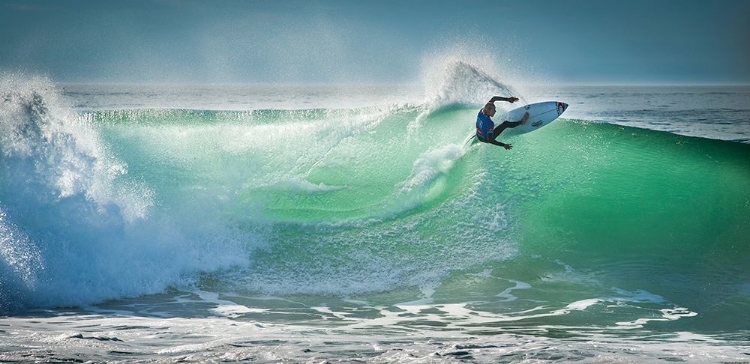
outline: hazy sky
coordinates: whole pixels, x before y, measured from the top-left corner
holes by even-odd
[[[583,83],[750,83],[750,1],[633,0],[623,1],[591,0],[444,1],[376,0],[245,0],[134,0],[122,1],[50,0],[44,1],[0,0],[0,72],[43,74],[58,82],[286,83],[419,83],[425,62],[442,57],[466,58],[468,62],[493,62],[495,73],[507,73],[530,82]]]

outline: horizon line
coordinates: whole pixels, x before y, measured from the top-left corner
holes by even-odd
[[[129,82],[125,81],[109,82],[89,81],[85,82],[77,81],[66,82],[64,81],[54,82],[59,85],[90,85],[113,86],[214,86],[218,87],[225,86],[294,86],[322,87],[324,86],[337,87],[344,87],[369,86],[367,87],[388,86],[416,87],[424,85],[418,82],[386,82],[378,83],[374,82],[344,83],[318,82],[283,83],[259,82],[239,82],[235,83],[223,82]],[[535,87],[552,87],[556,86],[569,87],[585,87],[642,86],[666,87],[675,86],[699,86],[750,87],[750,82],[631,82],[552,82],[546,83],[530,82],[521,85]]]

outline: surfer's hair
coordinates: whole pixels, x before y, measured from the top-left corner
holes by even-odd
[[[490,102],[489,102],[485,104],[483,108],[483,112],[486,114],[493,110],[497,109],[496,108],[494,104]]]

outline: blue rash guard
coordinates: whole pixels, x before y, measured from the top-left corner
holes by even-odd
[[[476,133],[477,137],[481,140],[492,140],[494,132],[494,122],[486,115],[480,110],[477,116],[476,127]]]

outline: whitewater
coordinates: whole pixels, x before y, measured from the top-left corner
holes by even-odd
[[[440,65],[421,85],[112,85],[58,84],[44,77],[5,74],[0,84],[0,361],[212,362],[221,361],[286,362],[665,362],[750,362],[750,88],[745,86],[533,86],[507,81],[495,72],[469,62],[455,61]],[[500,138],[514,146],[510,152],[490,145],[468,143],[479,107],[493,95],[520,97],[519,104],[555,100],[570,104],[562,118],[534,133]],[[519,106],[497,102],[501,111]]]

